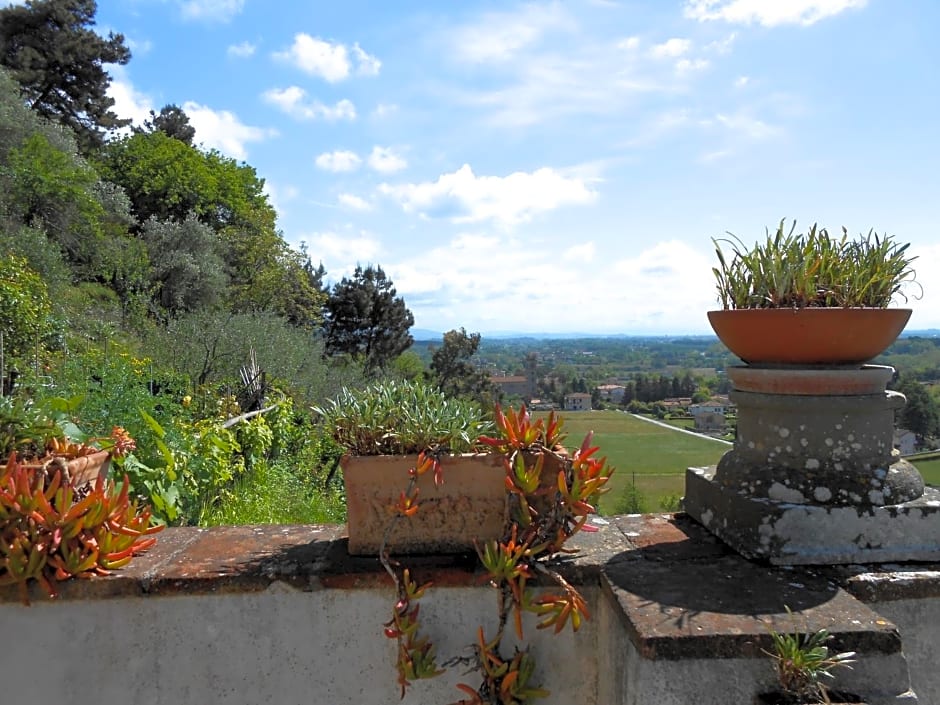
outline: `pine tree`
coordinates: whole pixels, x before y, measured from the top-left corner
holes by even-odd
[[[413,316],[382,269],[371,265],[364,269],[358,265],[352,279],[344,277],[333,289],[326,303],[325,355],[348,355],[363,362],[366,370],[373,372],[384,367],[392,360],[410,347],[414,340],[408,331],[414,323]]]
[[[7,67],[11,75],[20,85],[27,103],[39,114],[68,126],[75,131],[81,148],[86,154],[101,145],[106,131],[127,125],[131,121],[119,119],[111,110],[115,101],[106,94],[111,80],[103,64],[126,64],[130,58],[130,50],[125,46],[123,35],[111,33],[105,38],[90,29],[95,23],[96,2],[92,0],[27,0],[25,5],[11,5],[0,11],[0,65]]]

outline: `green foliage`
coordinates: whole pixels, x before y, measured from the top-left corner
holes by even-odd
[[[720,266],[713,269],[717,284],[719,301],[724,309],[828,307],[887,307],[896,295],[903,296],[902,287],[915,279],[911,264],[915,258],[907,255],[908,244],[899,244],[889,235],[880,236],[872,230],[855,240],[849,240],[845,227],[841,239],[832,238],[825,229],[820,229],[814,224],[806,234],[794,234],[796,223],[786,232],[784,218],[772,236],[768,229],[765,240],[748,249],[739,238],[729,233],[730,238],[713,239]],[[722,251],[720,242],[731,245],[730,261]]]
[[[492,428],[476,403],[446,397],[437,390],[421,382],[386,381],[373,384],[363,389],[344,388],[339,395],[322,406],[314,408],[322,426],[339,445],[356,455],[411,454],[433,448],[455,453],[469,452],[475,447],[478,437]]]
[[[659,506],[662,511],[671,512],[678,512],[682,510],[682,495],[675,493],[671,493],[660,497],[659,502]]]
[[[414,322],[413,316],[381,267],[357,267],[352,279],[344,277],[333,289],[326,304],[325,351],[327,355],[347,355],[362,360],[367,371],[374,372],[382,368],[411,346],[413,339],[408,332]]]
[[[240,367],[248,362],[250,350],[254,349],[259,366],[266,371],[268,380],[301,402],[312,404],[335,395],[345,386],[362,386],[363,377],[360,369],[353,365],[337,365],[322,356],[323,344],[308,331],[289,324],[285,319],[272,313],[253,313],[233,314],[223,311],[200,311],[182,315],[169,321],[165,327],[155,329],[146,337],[146,346],[157,365],[184,375],[195,389],[210,384],[230,383],[238,379]]]
[[[442,347],[433,350],[430,368],[432,380],[445,395],[470,398],[488,407],[495,401],[496,391],[488,373],[480,369],[474,363],[473,358],[477,351],[481,341],[480,333],[468,334],[463,327],[458,330],[452,330],[444,334]]]
[[[0,396],[0,462],[4,462],[13,451],[21,457],[38,454],[47,439],[61,433],[54,420],[46,413],[30,401],[11,396]]]
[[[225,266],[216,234],[208,227],[191,215],[180,222],[161,222],[152,218],[145,223],[142,233],[151,264],[150,275],[158,303],[171,314],[213,307],[227,283],[227,277],[224,270]]]
[[[106,94],[111,80],[104,67],[108,64],[126,64],[131,57],[122,35],[111,33],[105,38],[90,29],[95,23],[96,3],[92,0],[38,0],[22,6],[11,5],[0,11],[0,60],[22,88],[23,95],[31,108],[39,114],[59,122],[73,129],[86,149],[101,145],[105,131],[128,124],[129,120],[120,120],[111,110],[115,101]]]
[[[218,239],[229,282],[225,301],[233,312],[270,311],[285,317],[295,325],[310,326],[319,324],[325,295],[318,287],[317,273],[304,255],[291,249],[275,229],[276,214],[263,190],[264,182],[248,164],[239,164],[215,151],[205,152],[160,130],[140,132],[110,144],[103,154],[100,169],[105,176],[123,188],[130,199],[133,213],[140,222],[183,223],[192,217],[210,229]],[[207,240],[200,234],[198,252],[206,252]],[[214,274],[218,264],[212,262],[209,268]],[[160,259],[170,258],[172,253],[165,251]],[[185,251],[196,255],[192,245]]]
[[[219,502],[204,512],[202,525],[228,525],[270,523],[285,524],[338,523],[345,522],[345,498],[340,487],[322,488],[314,482],[311,468],[299,460],[285,458],[278,462],[259,463],[232,485],[224,490]]]
[[[940,435],[940,402],[930,394],[926,386],[922,383],[908,376],[901,376],[896,389],[905,395],[906,403],[897,413],[898,425],[915,433],[920,441]]]
[[[797,697],[802,702],[829,703],[826,686],[823,678],[834,678],[832,671],[838,667],[849,667],[854,661],[855,652],[845,652],[831,655],[826,643],[832,638],[825,628],[814,632],[797,631],[790,633],[779,633],[771,628],[770,633],[773,645],[773,652],[764,652],[773,658],[779,684],[783,692]],[[788,606],[787,611],[792,620],[793,616]]]
[[[618,496],[613,506],[613,514],[640,514],[649,512],[649,505],[647,499],[641,491],[637,488],[635,484],[628,484],[623,487],[621,492]]]
[[[75,263],[86,265],[94,262],[98,248],[104,237],[103,223],[106,213],[96,191],[98,179],[94,171],[79,157],[56,147],[43,134],[35,133],[26,139],[22,145],[11,150],[8,156],[9,182],[9,198],[18,217],[24,225],[39,224]]]
[[[195,134],[195,130],[191,125],[188,117],[184,111],[175,104],[168,104],[163,107],[158,114],[151,110],[149,119],[144,122],[144,128],[149,132],[159,131],[188,145],[192,145]]]
[[[16,358],[34,351],[50,328],[51,304],[45,284],[38,274],[30,270],[25,259],[10,255],[4,257],[0,255],[0,331],[3,335],[4,355]]]

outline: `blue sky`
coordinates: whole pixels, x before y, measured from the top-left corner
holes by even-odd
[[[729,230],[751,243],[784,217],[857,233],[874,229],[910,242],[923,292],[908,328],[940,327],[940,41],[940,2],[925,0],[570,0],[564,2],[177,0],[100,0],[97,28],[124,33],[134,58],[112,71],[117,112],[138,122],[167,103],[182,105],[196,129],[196,141],[252,165],[265,180],[285,238],[323,262],[332,281],[350,273],[357,263],[382,265],[414,314],[418,328],[646,334],[709,332],[705,311],[715,308],[712,237]]]

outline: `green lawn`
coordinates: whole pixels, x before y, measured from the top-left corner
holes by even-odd
[[[924,479],[925,483],[936,486],[940,486],[940,458],[926,460],[920,460],[912,461],[915,466],[920,472]]]
[[[635,482],[637,489],[644,495],[649,511],[660,510],[659,499],[669,495],[682,495],[684,491],[684,475],[687,467],[713,465],[730,446],[661,427],[635,418],[619,411],[592,411],[588,412],[568,412],[563,415],[568,436],[564,444],[570,448],[577,447],[588,430],[595,431],[594,442],[616,470],[610,484],[611,491],[601,499],[601,511],[611,512],[621,495]]]

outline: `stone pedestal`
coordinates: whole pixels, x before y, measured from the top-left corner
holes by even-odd
[[[894,411],[904,405],[904,395],[884,390],[894,371],[889,367],[867,365],[860,368],[814,369],[739,367],[727,371],[735,387],[731,397],[739,411],[736,443],[715,468],[693,468],[687,472],[685,510],[728,544],[746,556],[765,559],[778,564],[809,564],[920,560],[940,560],[940,492],[926,490],[917,469],[893,451]]]

